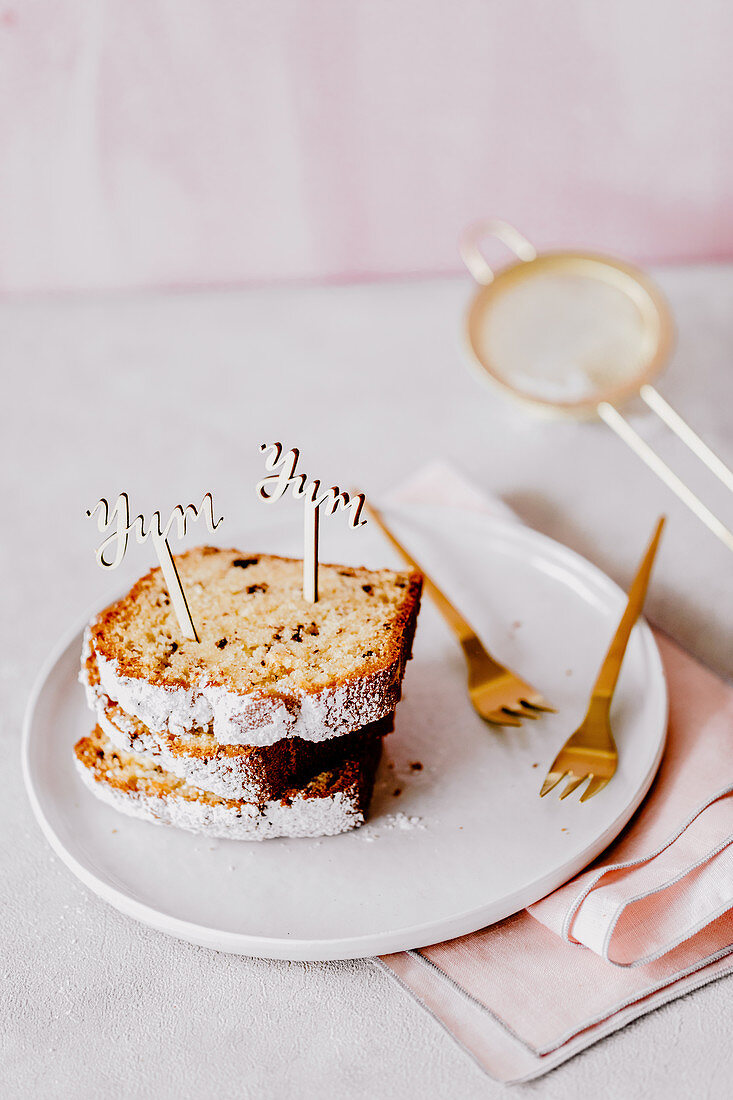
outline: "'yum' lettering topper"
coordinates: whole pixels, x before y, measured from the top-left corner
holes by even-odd
[[[290,488],[294,497],[304,501],[303,597],[307,602],[315,603],[318,599],[318,562],[319,514],[322,507],[327,515],[332,515],[340,508],[349,512],[349,526],[354,529],[368,522],[360,516],[365,503],[364,494],[350,495],[334,486],[322,491],[319,479],[309,480],[306,473],[296,473],[299,456],[299,450],[294,448],[285,453],[281,443],[261,444],[260,451],[267,453],[265,464],[267,470],[274,471],[258,483],[256,491],[260,499],[269,503],[277,502]]]
[[[130,522],[129,498],[125,492],[119,494],[111,509],[106,499],[102,498],[86,514],[91,518],[97,513],[97,525],[100,532],[109,532],[96,551],[97,562],[103,568],[116,569],[125,557],[130,534],[134,533],[137,542],[142,545],[149,537],[154,546],[172,604],[183,636],[195,642],[199,640],[168,542],[168,538],[174,528],[179,540],[185,536],[189,519],[196,520],[203,518],[209,531],[213,533],[223,520],[223,516],[214,521],[213,496],[207,492],[198,508],[191,504],[185,507],[178,505],[171,512],[167,522],[163,525],[160,511],[153,512],[146,527],[144,516],[140,515]]]

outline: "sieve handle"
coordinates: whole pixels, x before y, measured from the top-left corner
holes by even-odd
[[[645,402],[664,422],[715,475],[733,493],[733,472],[726,465],[668,403],[655,388],[645,383],[640,390],[640,395]]]
[[[621,414],[609,402],[601,402],[597,408],[598,415],[647,465],[678,497],[729,549],[733,551],[733,534],[671,469],[656,453],[644,439],[631,427]],[[668,405],[669,410],[686,430],[705,450],[709,450]],[[653,392],[660,403],[667,405],[652,387],[646,387]],[[731,476],[730,471],[720,462],[721,467]],[[718,462],[721,461],[710,451],[710,455]],[[698,447],[692,447],[696,454],[700,454]],[[642,397],[647,401],[647,396],[642,393]],[[668,423],[666,415],[661,417]]]
[[[537,252],[531,243],[516,229],[508,223],[497,219],[491,219],[474,223],[462,235],[459,245],[460,254],[469,272],[479,285],[488,285],[494,280],[494,272],[482,252],[481,244],[488,237],[493,237],[499,240],[519,259],[526,262],[536,259]]]

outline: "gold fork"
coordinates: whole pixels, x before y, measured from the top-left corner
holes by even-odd
[[[493,658],[487,651],[471,626],[395,536],[387,526],[378,510],[367,503],[366,509],[388,539],[406,561],[423,574],[424,584],[442,614],[459,638],[467,664],[469,697],[476,711],[486,721],[499,726],[521,726],[522,718],[537,719],[545,711],[555,712],[534,688]]]
[[[560,798],[565,799],[587,779],[591,780],[579,801],[587,801],[605,787],[616,771],[618,755],[610,724],[610,707],[631,632],[643,607],[653,565],[665,520],[662,516],[630,588],[627,605],[596,680],[586,715],[578,729],[566,742],[551,765],[540,792],[542,798],[569,775],[569,781]]]

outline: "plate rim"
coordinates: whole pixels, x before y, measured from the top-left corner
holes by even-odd
[[[397,929],[337,939],[318,940],[262,936],[220,929],[179,918],[139,901],[102,878],[78,859],[59,837],[46,814],[33,780],[31,761],[34,717],[42,695],[57,665],[78,640],[91,616],[121,593],[120,585],[93,606],[61,635],[42,664],[31,689],[24,716],[21,744],[21,764],[25,788],[35,819],[54,853],[86,887],[120,912],[157,931],[198,946],[244,956],[296,961],[332,961],[364,958],[416,949],[474,932],[506,918],[546,896],[575,876],[604,850],[623,829],[644,800],[657,773],[666,745],[669,710],[667,682],[659,648],[647,619],[640,617],[634,630],[640,630],[645,657],[654,666],[662,695],[661,704],[662,731],[654,759],[634,798],[602,834],[580,852],[574,860],[504,899],[506,912],[483,919],[492,907],[485,904],[457,914]],[[389,503],[383,510],[399,515],[461,514],[475,521],[487,523],[500,534],[529,543],[567,561],[575,574],[589,571],[595,584],[623,600],[627,594],[598,566],[564,544],[521,523],[469,508],[442,505]],[[253,533],[268,531],[280,524],[261,524]]]

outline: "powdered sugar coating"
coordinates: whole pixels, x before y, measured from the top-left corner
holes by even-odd
[[[255,802],[260,798],[261,782],[255,782],[246,773],[239,759],[230,757],[202,759],[174,754],[167,750],[165,744],[125,719],[123,715],[116,715],[115,723],[110,719],[102,705],[98,703],[96,710],[96,720],[114,746],[122,751],[148,755],[170,773],[203,790],[207,790],[224,798]]]
[[[202,758],[171,753],[165,743],[125,718],[123,714],[117,713],[113,722],[103,706],[98,702],[96,710],[97,721],[113,745],[122,751],[145,755],[153,759],[167,771],[184,780],[191,785],[213,793],[223,798],[244,800],[254,802],[261,800],[262,778],[253,778],[247,771],[248,764],[245,757],[217,757]]]
[[[297,737],[316,742],[350,733],[391,714],[400,700],[402,676],[409,649],[388,667],[318,693],[304,693],[287,698],[253,694],[243,695],[204,681],[189,688],[173,688],[151,684],[147,679],[120,676],[117,662],[106,658],[94,651],[102,692],[128,713],[136,717],[153,732],[180,735],[208,728],[220,745],[269,746],[286,737]],[[88,632],[85,645],[92,645]]]
[[[98,798],[122,813],[158,824],[168,824],[193,832],[225,839],[256,841],[281,837],[311,837],[332,836],[352,829],[364,823],[364,816],[358,805],[358,792],[339,792],[323,798],[308,798],[298,795],[287,805],[279,801],[268,802],[262,805],[243,803],[237,809],[223,804],[212,805],[198,801],[191,801],[172,795],[158,797],[135,791],[124,791],[99,779],[75,757],[77,771],[88,789]]]

